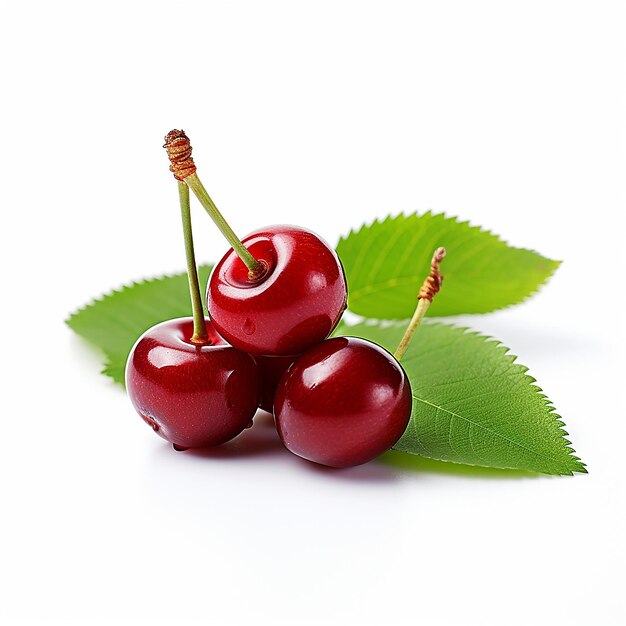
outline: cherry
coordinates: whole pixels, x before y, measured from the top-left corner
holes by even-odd
[[[299,353],[326,338],[336,326],[346,306],[347,288],[343,270],[336,254],[328,244],[312,232],[295,226],[275,226],[259,230],[244,238],[242,243],[263,266],[263,273],[257,278],[249,276],[249,270],[232,248],[214,268],[209,279],[207,297],[209,314],[217,330],[234,346],[241,350],[261,355],[291,355]]]
[[[161,436],[172,443],[177,450],[218,445],[232,439],[251,423],[258,405],[260,389],[260,379],[256,363],[250,355],[239,351],[227,344],[203,313],[193,243],[188,186],[179,179],[178,186],[193,317],[170,320],[152,327],[139,338],[128,357],[126,368],[126,387],[133,405],[142,418]]]
[[[192,342],[193,318],[182,318],[167,321],[150,328],[136,343],[128,359],[126,371],[126,387],[131,400],[138,413],[159,435],[179,448],[209,447],[221,444],[235,437],[251,422],[257,407],[260,388],[258,369],[252,357],[229,346],[217,333],[209,320],[205,320],[208,339],[202,346]]]
[[[198,177],[189,139],[183,130],[171,130],[165,138],[165,146],[171,164],[170,169],[178,180],[189,186],[232,247],[216,266],[210,277],[207,292],[208,311],[217,329],[235,348],[258,355],[291,355],[300,353],[327,337],[337,324],[346,307],[347,293],[346,279],[340,262],[334,250],[322,239],[310,231],[294,226],[275,226],[256,231],[241,241],[225,220]]]
[[[285,446],[297,455],[320,464],[341,468],[362,464],[375,458],[390,448],[402,435],[410,418],[412,400],[409,381],[397,360],[380,346],[366,340],[352,337],[340,337],[327,340],[310,349],[298,358],[279,383],[275,399],[275,417],[279,435]]]
[[[443,278],[439,266],[446,253],[445,248],[438,248],[433,255],[430,272],[419,292],[416,310],[394,355],[370,341],[351,337],[339,337],[327,340],[309,349],[294,362],[280,380],[275,396],[274,411],[278,433],[285,446],[292,452],[310,461],[334,467],[347,467],[361,464],[373,459],[394,445],[404,432],[410,419],[412,399],[409,381],[399,361],[406,352],[413,336],[436,294],[440,289]]]
[[[277,386],[284,373],[298,356],[263,356],[257,355],[254,357],[258,366],[261,382],[261,390],[259,407],[269,413],[273,412],[274,399]]]

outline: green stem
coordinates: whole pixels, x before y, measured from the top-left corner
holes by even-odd
[[[185,178],[185,180],[209,215],[237,254],[248,269],[250,278],[258,277],[264,270],[264,266],[246,249],[227,222],[209,195],[196,173]]]
[[[427,311],[431,303],[431,301],[426,298],[420,298],[412,318],[394,354],[395,358],[400,361],[406,352],[415,332],[419,326]]]
[[[186,255],[189,286],[193,314],[194,332],[191,338],[191,342],[199,344],[207,344],[208,340],[201,296],[194,250],[193,237],[191,221],[189,188],[185,182],[179,181],[178,187]]]

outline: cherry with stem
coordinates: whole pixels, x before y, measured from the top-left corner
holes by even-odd
[[[170,161],[170,169],[178,181],[189,186],[232,247],[214,267],[207,285],[207,304],[209,315],[217,331],[234,347],[258,356],[295,356],[328,337],[339,321],[346,307],[347,287],[343,269],[335,251],[318,235],[302,227],[282,225],[260,228],[240,241],[215,205],[198,177],[189,139],[184,131],[172,130],[167,134],[164,145]]]
[[[251,356],[232,347],[218,334],[210,320],[204,318],[194,250],[188,186],[179,180],[178,189],[186,256],[189,288],[193,317],[165,321],[152,327],[139,338],[129,355],[126,368],[126,386],[130,399],[140,416],[159,435],[173,444],[175,450],[219,445],[233,438],[251,424],[258,405],[260,393],[260,379],[257,364]]]
[[[446,251],[440,247],[433,256],[429,275],[419,291],[417,308],[397,349],[394,356],[373,342],[355,337],[338,337],[327,340],[308,350],[294,362],[282,378],[276,391],[274,411],[278,433],[285,446],[293,453],[313,462],[338,468],[359,465],[375,458],[393,446],[403,434],[408,424],[412,408],[412,398],[409,380],[399,361],[404,355],[433,298],[439,290],[443,279],[439,267]]]

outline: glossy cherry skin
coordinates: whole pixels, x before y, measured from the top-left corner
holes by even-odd
[[[276,389],[282,377],[291,364],[299,357],[297,356],[262,356],[256,355],[255,360],[258,366],[261,382],[261,390],[259,407],[267,412],[272,413]]]
[[[393,446],[406,429],[411,412],[412,399],[409,381],[403,369],[396,359],[381,347],[364,339],[348,337],[339,337],[325,341],[310,349],[297,359],[281,379],[275,396],[274,413],[279,435],[285,446],[293,453],[316,463],[339,468],[358,465],[372,460]]]
[[[333,249],[317,235],[303,228],[280,225],[258,230],[243,239],[242,243],[266,268],[265,274],[255,280],[248,279],[248,269],[232,249],[216,265],[209,279],[207,294],[208,311],[217,331],[232,345],[240,350],[259,355],[289,355],[298,354],[326,338],[336,326],[346,306],[347,292],[346,280],[340,261]]]
[[[209,320],[205,320],[210,344],[199,346],[190,342],[193,331],[193,320],[189,317],[164,322],[151,328],[140,337],[129,355],[126,367],[126,387],[134,407],[146,423],[159,435],[179,448],[192,448],[216,446],[233,438],[251,423],[258,405],[260,386],[258,369],[253,357],[228,345],[217,333]]]

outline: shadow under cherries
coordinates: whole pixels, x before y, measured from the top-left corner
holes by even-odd
[[[187,450],[181,453],[200,458],[215,459],[231,459],[246,457],[262,457],[276,456],[287,453],[273,425],[272,416],[260,410],[253,420],[253,426],[245,430],[239,435],[227,443],[212,448],[194,449]]]
[[[391,449],[373,462],[351,468],[338,469],[309,462],[288,452],[278,437],[271,414],[259,410],[254,419],[254,425],[229,442],[213,448],[199,449],[191,449],[178,453],[197,458],[220,460],[260,457],[282,457],[296,464],[298,471],[305,471],[334,480],[376,483],[393,481],[399,478],[399,469],[405,476],[410,472],[416,476],[431,474],[446,475],[482,479],[510,479],[537,478],[542,475],[523,470],[511,470],[471,466],[430,459]]]

